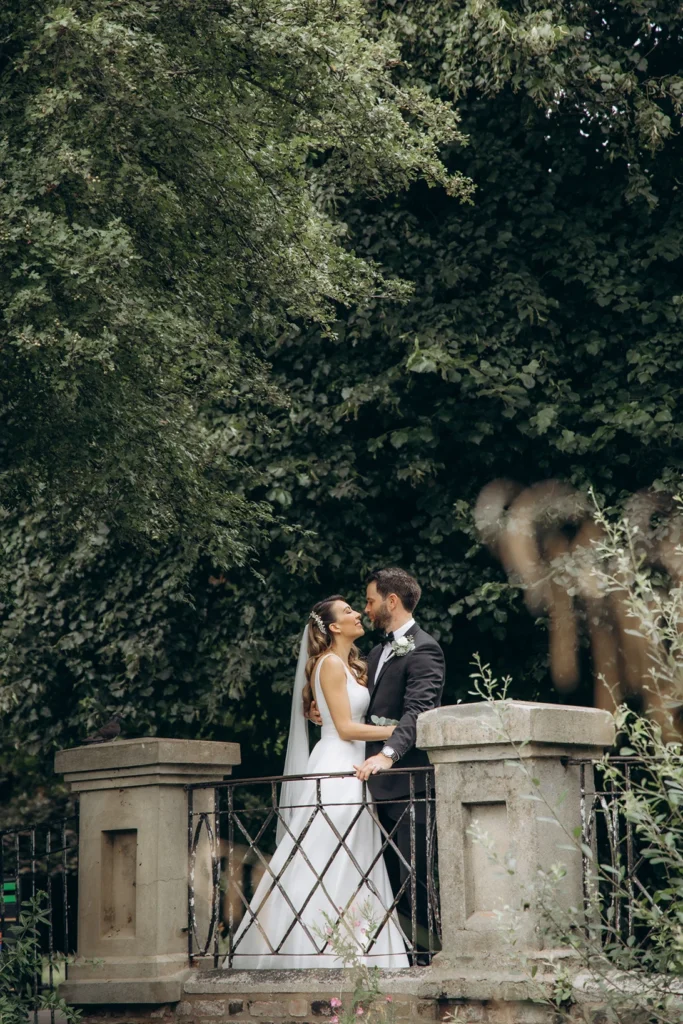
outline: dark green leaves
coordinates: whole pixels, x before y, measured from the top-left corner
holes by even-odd
[[[288,471],[273,474],[261,460],[280,461],[276,440],[290,416],[291,399],[264,359],[294,324],[318,324],[327,339],[340,307],[382,294],[407,295],[405,284],[385,282],[381,268],[349,251],[339,205],[350,195],[365,193],[378,200],[421,179],[460,197],[468,194],[469,183],[441,162],[441,145],[459,140],[456,113],[419,83],[402,83],[392,69],[400,63],[394,39],[367,24],[360,0],[215,4],[206,0],[120,1],[72,0],[56,8],[10,0],[0,10],[0,698],[4,734],[29,757],[76,740],[115,708],[124,713],[128,733],[237,729],[228,700],[241,700],[257,663],[277,683],[274,660],[288,657],[286,620],[272,618],[272,634],[254,633],[242,606],[244,585],[262,590],[248,606],[262,613],[263,577],[254,564],[258,554],[299,571],[311,569],[307,552],[292,559],[283,548],[299,539]],[[295,480],[315,477],[316,467],[300,461]],[[255,703],[239,717],[249,729],[258,713]],[[339,487],[355,490],[348,472]]]

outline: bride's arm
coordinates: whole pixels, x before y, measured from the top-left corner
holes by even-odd
[[[389,739],[393,732],[395,726],[374,726],[352,721],[348,696],[346,675],[344,667],[340,660],[335,657],[328,657],[320,669],[320,682],[336,729],[341,739],[368,741]]]

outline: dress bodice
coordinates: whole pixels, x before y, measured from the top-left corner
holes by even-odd
[[[343,665],[346,673],[347,689],[352,720],[356,722],[362,722],[369,706],[370,696],[367,688],[359,683],[347,665],[342,660],[338,659]],[[336,654],[330,653],[320,659],[316,668],[314,679],[315,696],[322,720],[321,738],[338,735],[320,683],[320,673],[323,662],[329,657],[339,658]]]

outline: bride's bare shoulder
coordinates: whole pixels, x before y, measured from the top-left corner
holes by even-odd
[[[320,678],[322,682],[334,682],[340,679],[344,679],[346,675],[345,665],[341,658],[332,652],[328,651],[320,657],[316,663],[316,671],[319,667],[320,673]]]

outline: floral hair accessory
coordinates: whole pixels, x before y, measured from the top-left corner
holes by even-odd
[[[315,624],[323,634],[326,633],[326,628],[324,623],[320,615],[312,610],[309,617]]]

